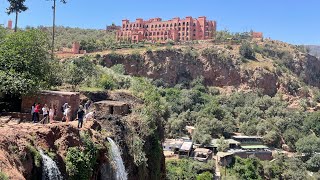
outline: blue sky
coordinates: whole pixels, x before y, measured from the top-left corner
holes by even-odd
[[[58,3],[57,10],[57,25],[86,28],[104,29],[106,25],[112,23],[121,24],[121,20],[126,18],[132,20],[134,20],[139,17],[146,19],[154,17],[160,17],[165,20],[174,17],[180,17],[191,16],[195,17],[202,16],[207,16],[209,19],[216,20],[218,25],[218,30],[227,29],[233,32],[240,32],[253,30],[265,32],[263,36],[295,44],[315,44],[320,45],[320,0],[156,0],[86,0],[69,0],[67,4]],[[20,14],[19,27],[42,25],[49,26],[52,24],[52,2],[47,0],[25,0],[29,10]],[[5,24],[8,19],[15,19],[13,15],[9,16],[4,12],[8,5],[7,0],[0,0],[0,24]]]

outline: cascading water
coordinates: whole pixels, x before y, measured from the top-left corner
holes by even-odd
[[[109,137],[107,138],[110,143],[111,147],[111,154],[112,160],[114,164],[116,169],[116,173],[115,174],[116,180],[127,180],[127,173],[126,173],[123,161],[121,157],[120,151],[118,147],[114,141],[110,138]]]
[[[40,154],[42,158],[42,165],[43,163],[42,170],[42,180],[63,180],[63,177],[62,177],[60,172],[55,162],[48,156],[44,154],[42,150],[40,150]]]

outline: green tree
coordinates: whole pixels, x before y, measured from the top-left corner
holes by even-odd
[[[195,178],[198,180],[212,180],[213,178],[213,174],[207,171],[205,172],[200,174]]]
[[[236,173],[237,177],[241,179],[252,180],[259,180],[263,179],[263,167],[261,163],[258,159],[254,158],[250,158],[244,159],[237,157],[236,156],[236,161],[233,167],[234,172]]]
[[[250,59],[254,59],[255,57],[255,53],[253,49],[250,44],[251,43],[245,42],[243,42],[240,47],[239,51],[240,55],[241,55],[245,58]]]
[[[308,170],[309,170],[313,172],[319,172],[320,170],[320,154],[316,154],[314,155],[306,162]]]
[[[47,81],[50,70],[50,65],[48,55],[48,49],[49,49],[47,41],[45,34],[38,30],[27,30],[6,35],[0,44],[0,91],[4,93],[13,94],[25,94],[31,92],[40,88],[44,88],[49,86]]]
[[[17,32],[17,26],[18,18],[18,14],[22,12],[27,10],[28,8],[24,5],[25,1],[26,0],[8,0],[9,4],[9,7],[7,9],[7,14],[9,15],[13,13],[15,13],[16,17],[15,23],[15,27],[14,31]]]
[[[218,145],[217,150],[220,152],[226,152],[229,147],[229,143],[226,141],[224,137],[221,137],[217,142]]]
[[[72,85],[72,89],[74,90],[82,83],[86,80],[94,75],[95,75],[95,65],[86,57],[83,58],[75,59],[68,63],[66,67],[66,72],[65,81],[70,84]]]
[[[318,152],[320,152],[320,138],[314,135],[308,135],[310,136],[306,136],[300,139],[296,142],[296,150],[301,153],[305,153],[306,155],[310,157],[311,156],[315,153]]]

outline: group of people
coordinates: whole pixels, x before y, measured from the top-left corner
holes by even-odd
[[[45,105],[41,108],[40,107],[40,103],[34,103],[31,108],[32,121],[35,123],[40,122],[40,117],[39,114],[41,110],[43,114],[43,118],[44,117],[41,121],[41,122],[46,123],[48,123],[53,122],[56,110],[56,107],[53,105],[52,104],[50,108],[48,108],[47,104],[43,104]]]
[[[34,103],[31,108],[32,120],[35,123],[40,122],[44,124],[46,123],[50,123],[54,121],[54,117],[56,116],[57,110],[56,106],[52,105],[51,105],[49,109],[46,103],[41,109],[40,107],[40,103]],[[85,106],[80,105],[76,113],[77,118],[78,122],[78,128],[82,128],[83,122],[85,120],[93,119],[95,114],[95,112],[89,112],[90,104],[91,106],[91,101],[89,100],[83,105]],[[62,121],[63,122],[67,122],[71,121],[72,113],[71,107],[67,102],[62,105],[61,110],[63,114]],[[39,120],[39,114],[41,110],[43,115],[43,120]]]

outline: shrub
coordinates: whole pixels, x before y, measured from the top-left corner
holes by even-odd
[[[117,64],[111,67],[111,69],[115,72],[119,74],[125,74],[125,69],[123,64]]]
[[[7,175],[0,171],[0,180],[9,180],[9,177]]]
[[[255,59],[255,53],[251,46],[248,42],[243,42],[240,47],[239,52],[244,58],[251,59]]]
[[[200,174],[195,178],[198,180],[212,180],[213,178],[213,174],[207,171],[205,172]]]
[[[42,158],[40,154],[35,147],[31,145],[27,145],[28,152],[29,150],[34,160],[34,162],[35,166],[39,168],[40,167],[41,167]]]
[[[103,75],[100,80],[100,82],[99,82],[101,87],[105,89],[110,90],[114,89],[116,86],[116,84],[114,80],[111,76],[107,75]]]
[[[70,179],[72,180],[85,179],[89,179],[92,175],[93,170],[96,163],[98,152],[97,146],[93,143],[89,135],[87,134],[81,134],[81,139],[84,145],[84,149],[83,150],[78,147],[72,147],[68,149],[65,161],[66,161],[66,169]]]

